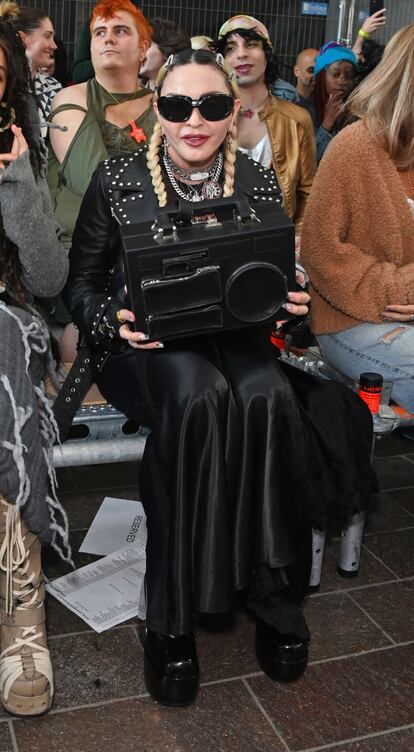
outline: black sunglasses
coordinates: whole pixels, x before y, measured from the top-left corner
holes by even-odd
[[[173,94],[159,97],[157,101],[158,110],[162,118],[171,122],[184,122],[190,119],[194,108],[198,108],[201,115],[206,121],[219,121],[228,117],[233,112],[233,98],[228,95],[220,93],[212,93],[204,95],[197,100],[193,100],[190,96],[177,95]]]

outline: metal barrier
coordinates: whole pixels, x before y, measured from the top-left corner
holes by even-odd
[[[107,404],[83,405],[77,413],[74,419],[69,437],[62,445],[58,445],[53,448],[54,467],[67,467],[80,465],[101,464],[139,460],[143,455],[148,429],[138,425],[129,420],[119,411]]]

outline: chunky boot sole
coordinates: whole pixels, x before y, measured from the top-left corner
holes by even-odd
[[[255,646],[257,659],[261,669],[266,675],[275,680],[283,682],[289,682],[297,680],[306,670],[308,660],[308,656],[298,656],[296,661],[294,655],[294,647],[292,650],[292,657],[288,660],[284,660],[275,654],[276,648],[270,649],[268,643],[256,635],[256,641]]]
[[[266,652],[256,644],[256,653],[258,662],[263,672],[272,679],[284,682],[289,682],[297,680],[305,672],[307,665],[307,658],[294,663],[274,659],[270,661]]]
[[[48,689],[43,695],[32,697],[22,697],[21,695],[17,695],[10,691],[7,703],[3,698],[0,698],[2,707],[9,713],[18,717],[23,717],[40,716],[48,712],[52,706],[53,696],[52,698]]]
[[[180,678],[169,677],[158,673],[146,655],[144,657],[144,676],[146,685],[149,692],[153,699],[164,705],[176,707],[190,705],[195,701],[199,685],[199,679],[198,675]]]

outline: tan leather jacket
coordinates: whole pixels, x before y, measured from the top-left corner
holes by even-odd
[[[271,101],[259,114],[259,118],[265,121],[272,150],[273,164],[284,199],[284,208],[288,215],[295,222],[297,234],[300,234],[307,200],[317,168],[316,155],[316,145],[313,125],[309,113],[303,108],[286,101],[271,97]]]

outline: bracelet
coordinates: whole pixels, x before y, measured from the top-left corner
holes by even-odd
[[[370,37],[370,33],[366,31],[362,28],[360,30],[359,28],[358,35],[360,36],[364,39],[368,39]]]
[[[112,340],[116,336],[116,332],[115,328],[109,321],[106,315],[103,315],[101,319],[96,328],[96,333],[107,340]]]

